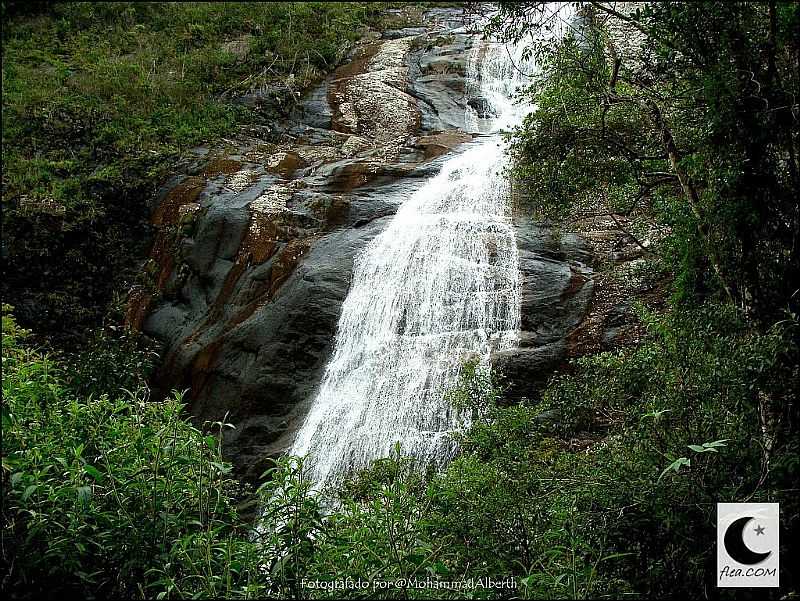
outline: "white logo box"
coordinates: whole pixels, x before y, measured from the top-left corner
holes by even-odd
[[[717,586],[730,588],[771,587],[779,587],[779,503],[717,503]]]

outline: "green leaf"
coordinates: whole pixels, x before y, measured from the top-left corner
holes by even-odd
[[[703,443],[702,445],[687,445],[691,450],[698,453],[713,452],[718,452],[716,448],[724,447],[726,446],[725,442],[729,439],[723,439],[715,441]]]
[[[669,409],[664,409],[662,410],[654,410],[643,415],[643,417],[647,418],[649,417],[653,418],[657,421],[663,414],[667,413],[672,411]]]
[[[217,462],[212,462],[211,465],[219,472],[223,474],[229,473],[231,470],[231,466],[228,464],[221,463]]]
[[[38,487],[37,483],[32,485],[29,485],[24,491],[21,498],[23,502],[28,500],[33,493],[35,492]]]
[[[96,468],[92,465],[86,464],[84,467],[84,471],[98,482],[102,482],[103,478],[103,474]]]
[[[664,469],[658,479],[659,482],[669,471],[673,471],[676,473],[678,473],[681,467],[684,466],[691,467],[691,461],[686,457],[680,457],[674,461],[668,466]]]

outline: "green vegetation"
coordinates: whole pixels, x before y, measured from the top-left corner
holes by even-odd
[[[778,501],[787,524],[796,526],[799,507],[795,495],[798,443],[783,430],[778,438],[764,439],[759,411],[787,410],[790,399],[783,397],[777,407],[763,408],[763,395],[786,387],[793,374],[780,371],[788,353],[796,353],[797,321],[785,322],[763,337],[746,331],[730,311],[717,307],[699,312],[671,312],[664,316],[642,315],[648,327],[647,339],[637,347],[580,359],[574,373],[555,378],[540,401],[520,406],[489,409],[463,438],[463,454],[443,476],[454,503],[443,514],[463,537],[464,561],[490,557],[496,562],[488,573],[520,573],[515,561],[527,569],[528,594],[536,598],[594,598],[635,593],[645,598],[696,597],[698,591],[714,587],[716,502],[748,499]],[[781,556],[790,557],[798,551],[788,542]],[[789,591],[795,586],[788,569],[783,582]]]
[[[28,335],[3,308],[3,376],[3,587],[25,596],[51,596],[62,593],[105,596],[141,596],[155,579],[151,572],[179,550],[174,546],[201,539],[214,531],[222,540],[231,527],[236,483],[228,478],[229,467],[221,461],[218,438],[204,435],[185,421],[179,397],[159,403],[150,402],[143,390],[120,391],[117,397],[76,397],[65,384],[64,368],[46,355],[23,346]]]
[[[421,541],[430,505],[420,500],[425,486],[406,461],[396,457],[381,461],[343,492],[340,510],[324,512],[323,498],[312,493],[300,461],[287,457],[265,475],[266,484],[255,497],[230,477],[230,467],[221,457],[221,436],[227,425],[211,424],[207,433],[189,425],[179,397],[153,403],[142,389],[117,395],[79,396],[68,386],[67,367],[26,345],[29,333],[18,326],[6,305],[3,317],[3,461],[2,465],[3,523],[2,561],[4,589],[18,598],[60,597],[65,594],[96,598],[230,598],[299,597],[303,579],[331,580],[341,574],[359,578],[367,573],[401,577],[423,572],[442,547]],[[263,510],[263,522],[258,530],[240,514],[256,504]]]
[[[150,199],[183,150],[218,138],[243,123],[274,119],[291,108],[302,91],[339,63],[367,23],[377,20],[381,6],[376,3],[38,3],[3,3],[2,151],[3,255],[8,266],[3,283],[3,299],[14,304],[24,325],[73,343],[102,321],[115,290],[133,281],[137,264],[148,250]],[[252,90],[260,90],[261,102],[257,110],[246,108],[235,99]]]
[[[798,82],[797,37],[800,14],[796,3],[700,2],[688,4],[655,1],[621,14],[607,3],[587,2],[581,10],[582,28],[559,45],[535,42],[529,47],[542,69],[527,94],[536,107],[513,138],[517,176],[529,189],[530,195],[551,214],[563,214],[582,204],[602,201],[623,216],[642,209],[671,233],[657,251],[675,275],[675,291],[683,303],[721,296],[767,328],[791,308],[796,314],[800,276],[797,199],[800,186],[796,92]],[[505,7],[489,28],[507,39],[524,38],[542,18],[540,2]]]
[[[594,598],[635,593],[644,597],[692,596],[713,583],[715,502],[732,499],[779,501],[785,519],[796,521],[799,508],[796,494],[797,440],[781,436],[768,447],[751,444],[762,437],[759,396],[778,387],[786,374],[776,372],[800,327],[796,321],[784,323],[764,337],[745,332],[736,316],[725,311],[704,313],[701,328],[695,315],[642,316],[648,324],[648,340],[638,348],[583,359],[574,374],[558,377],[540,402],[501,408],[502,389],[489,373],[470,366],[452,396],[463,408],[475,410],[473,426],[460,436],[461,454],[443,473],[422,473],[398,451],[325,495],[314,494],[298,459],[285,458],[270,471],[258,497],[244,494],[221,457],[219,438],[187,424],[178,398],[155,404],[139,393],[78,398],[65,384],[62,366],[24,346],[25,334],[7,313],[3,325],[3,468],[4,588],[29,594],[63,592],[93,596],[259,598],[369,598],[376,591],[332,589],[334,580],[445,580],[515,577],[522,598]],[[376,592],[390,598],[463,598],[459,589],[416,590],[409,585]],[[258,530],[241,517],[241,510],[258,502],[264,513]],[[783,557],[796,553],[795,542],[784,536]],[[611,415],[610,424],[599,426],[586,415]],[[498,591],[476,588],[474,598],[493,598]],[[787,568],[784,591],[797,586]],[[554,406],[559,418],[541,419]],[[219,434],[225,426],[213,423],[210,430]]]

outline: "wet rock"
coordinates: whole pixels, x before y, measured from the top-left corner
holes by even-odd
[[[395,39],[413,36],[418,36],[426,34],[428,30],[423,27],[407,27],[396,30],[391,30],[383,32],[381,37],[385,39]]]
[[[307,95],[295,108],[292,117],[296,121],[304,123],[309,127],[318,130],[326,130],[331,128],[332,124],[333,110],[328,101],[329,89],[329,82],[325,81],[322,85],[318,86]]]
[[[467,103],[475,112],[478,118],[483,119],[487,119],[495,117],[497,114],[493,108],[491,102],[486,98],[482,96],[470,98]]]
[[[457,146],[472,140],[472,136],[459,130],[450,130],[448,131],[421,137],[417,139],[415,145],[423,150],[426,159],[437,157],[442,155],[450,151]]]
[[[582,320],[591,301],[593,291],[592,270],[586,265],[591,256],[585,243],[572,234],[558,234],[552,228],[524,222],[517,225],[516,229],[522,285],[521,311],[523,332],[535,337],[537,344],[547,344],[566,337]]]
[[[419,103],[421,128],[425,131],[435,132],[458,129],[466,130],[465,115],[466,106],[465,89],[465,75],[467,59],[473,40],[471,36],[455,33],[450,35],[433,37],[409,55],[410,82],[408,93],[416,98]]]
[[[414,93],[412,56],[426,60],[425,51],[413,46],[419,32],[406,29],[397,35],[365,41],[355,52],[353,60],[337,70],[296,105],[286,121],[271,120],[269,127],[249,127],[220,145],[193,153],[184,172],[167,183],[152,214],[158,232],[149,263],[154,284],[131,295],[128,322],[164,342],[163,363],[154,381],[156,392],[187,388],[191,412],[198,423],[226,419],[236,427],[226,435],[224,451],[244,477],[258,479],[266,458],[284,451],[311,402],[330,353],[341,308],[349,286],[355,256],[386,224],[402,202],[439,169],[443,154],[470,138],[452,127],[432,132],[422,127],[422,112],[436,106],[463,110],[463,91],[456,85],[430,86]],[[461,45],[430,50],[456,63],[465,61],[463,39]],[[436,98],[425,98],[426,89],[435,90]],[[447,77],[463,79],[456,68]]]
[[[523,400],[536,398],[546,384],[553,372],[562,366],[566,352],[566,343],[563,339],[551,343],[531,348],[521,348],[502,351],[492,354],[491,359],[493,367],[504,376],[508,387],[504,396],[504,402],[515,403]]]
[[[518,347],[492,355],[493,366],[505,376],[510,387],[505,398],[510,402],[536,398],[554,372],[563,368],[568,360],[571,335],[585,317],[592,301],[594,290],[593,273],[586,263],[592,258],[588,247],[576,234],[558,233],[552,228],[535,223],[521,214],[516,220],[516,233],[522,282],[521,289],[521,327]]]

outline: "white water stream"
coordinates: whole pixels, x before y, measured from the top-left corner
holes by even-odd
[[[484,136],[445,162],[440,172],[403,203],[387,229],[373,240],[356,259],[351,289],[343,305],[335,346],[316,398],[289,454],[307,456],[306,464],[317,489],[338,481],[350,471],[367,466],[371,460],[387,456],[397,441],[404,452],[426,463],[443,463],[455,450],[449,434],[465,422],[445,399],[445,391],[457,382],[463,359],[476,356],[487,363],[491,352],[514,346],[520,324],[520,279],[517,248],[512,224],[504,142],[498,132],[518,124],[526,111],[512,100],[513,93],[524,81],[516,66],[520,53],[497,44],[476,44],[469,59],[468,94],[483,96],[496,116],[481,120],[473,109],[468,109],[467,124]]]

